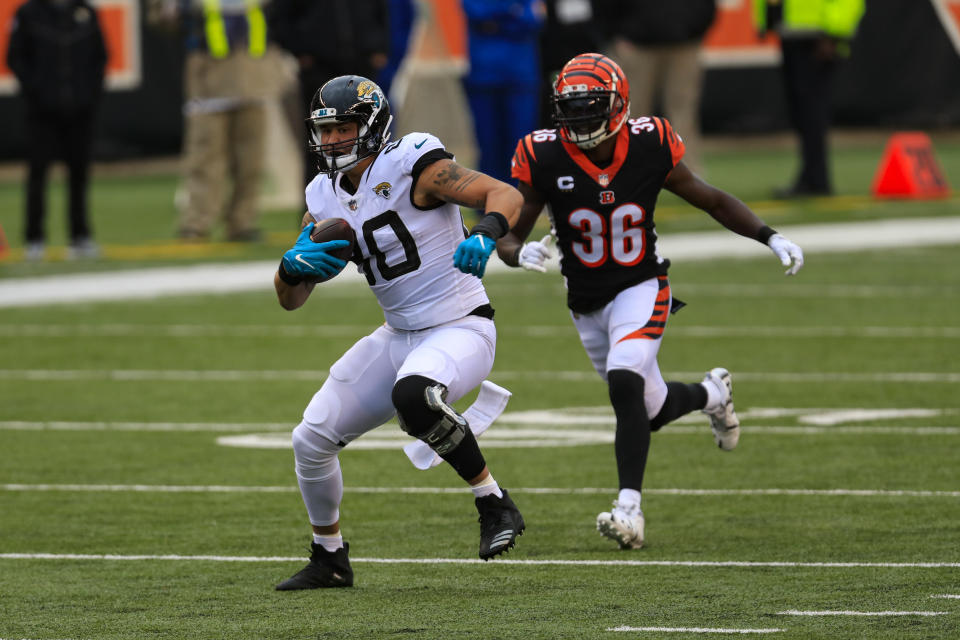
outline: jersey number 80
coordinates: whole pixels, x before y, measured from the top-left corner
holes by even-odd
[[[572,252],[587,267],[594,268],[603,265],[609,257],[622,266],[631,266],[640,262],[645,256],[645,234],[642,224],[646,216],[644,208],[632,203],[626,203],[614,209],[610,215],[610,226],[608,230],[606,219],[594,210],[585,208],[576,209],[568,216],[568,223],[571,227],[580,231],[582,239],[572,242]]]

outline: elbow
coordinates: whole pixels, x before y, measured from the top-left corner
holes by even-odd
[[[282,293],[278,292],[278,301],[281,307],[282,308],[287,311],[292,311],[301,307],[306,300],[307,295],[298,295],[297,290],[287,290]]]
[[[296,304],[292,301],[283,298],[279,298],[279,303],[282,309],[286,311],[292,311],[298,308],[301,305]]]

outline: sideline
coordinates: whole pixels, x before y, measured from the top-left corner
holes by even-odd
[[[296,485],[270,486],[186,485],[149,485],[135,484],[113,485],[85,484],[0,484],[0,492],[55,492],[150,493],[237,493],[246,494],[269,493],[287,493],[300,495]],[[685,496],[701,497],[710,496],[864,497],[880,497],[955,498],[960,497],[960,491],[855,489],[783,489],[779,488],[759,489],[713,489],[654,488],[644,489],[644,493],[652,495]],[[470,493],[469,487],[345,487],[345,492],[363,494],[415,494],[441,495]],[[509,489],[512,494],[561,495],[604,495],[618,492],[613,488],[594,488],[518,487]]]
[[[221,294],[250,291],[271,290],[277,260],[227,263],[114,271],[98,273],[57,275],[0,280],[0,308],[142,299],[179,295]],[[907,247],[960,244],[960,217],[935,217],[898,220],[874,220],[862,222],[787,226],[779,230],[803,248],[806,254],[890,249]],[[672,260],[691,261],[724,258],[752,258],[766,256],[775,261],[768,249],[757,243],[723,230],[719,231],[671,234],[658,240],[659,252]],[[349,268],[326,286],[361,283],[365,280],[356,270]],[[497,273],[507,271],[509,267],[493,257],[486,272]],[[555,259],[549,268],[557,270]]]
[[[669,567],[760,568],[895,568],[902,569],[925,568],[960,568],[960,562],[925,561],[921,562],[808,562],[782,561],[714,561],[652,560],[577,560],[549,559],[531,560],[500,558],[491,565],[478,558],[387,558],[359,557],[350,559],[351,563],[372,564],[440,564],[494,566],[506,565],[525,566],[599,566],[622,567],[661,566]],[[158,555],[23,553],[0,553],[0,560],[28,560],[135,561],[246,562],[253,563],[302,562],[303,557],[256,556],[182,555],[176,554]]]

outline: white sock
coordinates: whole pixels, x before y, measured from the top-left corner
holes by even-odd
[[[722,400],[721,392],[714,383],[700,382],[701,386],[703,386],[707,394],[707,401],[704,410],[709,410],[716,409],[720,404]]]
[[[331,553],[344,546],[342,535],[339,533],[332,535],[324,535],[313,533],[313,542],[318,545],[322,546],[326,550]]]
[[[476,485],[471,485],[471,489],[474,495],[478,498],[493,494],[500,498],[504,496],[492,474],[489,474],[485,480]]]
[[[620,489],[617,501],[620,508],[631,513],[635,509],[640,511],[641,495],[639,491],[632,489]]]

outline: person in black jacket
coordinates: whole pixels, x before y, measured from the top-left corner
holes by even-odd
[[[543,75],[539,121],[540,128],[553,128],[553,88],[560,71],[569,60],[583,52],[602,51],[604,44],[603,26],[599,21],[594,0],[545,0],[546,19],[540,35],[540,52]]]
[[[309,115],[310,104],[314,95],[323,84],[335,77],[352,74],[372,78],[387,64],[389,47],[388,17],[389,13],[387,0],[328,0],[322,3],[315,0],[273,0],[267,8],[271,39],[297,59],[303,122]],[[304,184],[308,184],[317,173],[316,161],[304,142]]]
[[[686,142],[687,152],[685,163],[697,173],[702,173],[699,114],[703,71],[701,56],[701,42],[716,16],[716,0],[603,0],[600,5],[610,38],[612,54],[620,63],[631,85],[631,111],[640,116],[665,115]],[[658,100],[662,109],[656,111]]]
[[[45,190],[49,165],[59,154],[66,162],[69,172],[69,257],[96,257],[98,253],[87,214],[87,190],[96,110],[102,93],[107,55],[97,15],[86,0],[27,0],[16,12],[10,36],[7,63],[19,82],[26,104],[26,127],[29,168],[26,193],[25,255],[29,259],[43,259],[45,243]]]

